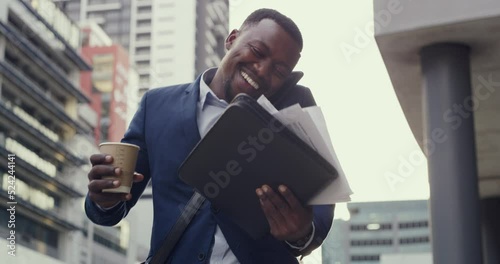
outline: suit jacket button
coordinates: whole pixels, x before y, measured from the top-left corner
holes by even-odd
[[[199,253],[198,255],[198,259],[199,261],[203,261],[205,258],[205,254],[203,253]]]

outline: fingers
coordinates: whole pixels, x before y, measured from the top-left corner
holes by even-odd
[[[109,155],[103,154],[94,154],[90,157],[90,161],[93,166],[95,165],[104,164],[112,164],[113,160],[113,157]]]
[[[97,179],[89,182],[88,186],[89,192],[89,199],[98,204],[102,207],[107,208],[112,206],[121,201],[127,201],[132,198],[130,193],[117,193],[103,192],[103,189],[108,189],[115,188],[120,186],[120,181],[111,179]]]
[[[89,180],[100,179],[105,176],[119,176],[121,172],[121,168],[116,168],[112,166],[113,161],[113,157],[109,155],[101,154],[95,154],[90,157],[90,160],[93,166],[91,170],[88,175]],[[140,182],[144,180],[144,176],[140,173],[134,172],[133,179],[134,182]]]
[[[101,193],[103,189],[108,189],[115,188],[120,186],[120,181],[116,179],[94,179],[89,182],[88,186],[89,192],[94,193]]]
[[[303,207],[302,206],[302,205],[291,191],[290,189],[283,185],[279,185],[278,189],[280,193],[284,198],[292,210],[297,210]]]
[[[261,206],[262,209],[265,215],[270,227],[271,234],[278,237],[279,238],[280,231],[281,225],[280,227],[280,223],[284,220],[282,216],[280,217],[279,213],[276,209],[276,208],[268,198],[266,194],[265,193],[265,187],[256,189],[256,193],[259,198]]]
[[[287,201],[283,199],[280,195],[274,192],[272,188],[267,185],[263,185],[262,187],[257,189],[256,192],[260,200],[262,206],[264,210],[269,212],[269,215],[273,216],[280,213],[285,214],[291,208],[287,203]],[[279,218],[279,215],[274,217]]]
[[[264,191],[265,195],[269,200],[276,210],[282,213],[286,213],[290,208],[286,200],[285,200],[278,194],[273,191],[273,189],[266,185],[265,184],[262,188]]]
[[[121,183],[118,178],[122,172],[121,168],[112,167],[113,157],[109,155],[99,154],[95,154],[90,157],[90,161],[93,166],[88,174],[89,184],[88,182],[89,198],[94,202],[105,208],[110,207],[121,201],[126,201],[131,199],[131,194],[103,192],[103,189],[110,189],[119,187]],[[134,175],[134,180],[140,181],[143,180],[144,176],[138,173]]]
[[[271,233],[279,238],[282,234],[287,232],[287,226],[283,224],[286,223],[289,212],[289,207],[285,200],[281,198],[279,194],[275,193],[272,188],[267,185],[263,185],[262,188],[258,188],[256,191],[259,197],[262,209],[267,219],[271,229]]]
[[[88,172],[88,177],[89,181],[91,181],[95,179],[100,179],[105,176],[118,176],[120,172],[119,168],[115,168],[111,165],[113,161],[113,160],[112,156],[108,155],[100,154],[95,154],[90,157],[90,161],[92,165],[92,167],[89,173]]]
[[[133,182],[138,183],[136,182],[140,182],[144,180],[144,175],[140,174],[141,173],[134,172],[133,178]]]
[[[301,238],[310,228],[313,217],[312,207],[304,207],[295,196],[291,190],[282,184],[278,188],[278,192],[274,192],[268,185],[263,185],[262,187],[256,189],[256,193],[260,200],[261,206],[270,226],[270,232],[276,239],[293,241],[295,239]]]
[[[100,179],[106,176],[110,176],[115,177],[120,175],[121,174],[121,170],[120,168],[116,168],[111,165],[94,165],[88,174],[88,177],[89,181],[96,179]]]

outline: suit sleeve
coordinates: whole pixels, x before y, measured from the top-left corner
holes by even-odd
[[[315,231],[314,236],[311,242],[308,247],[300,251],[292,248],[288,246],[289,251],[295,256],[301,256],[303,257],[308,255],[315,249],[322,245],[328,234],[332,224],[334,215],[334,211],[335,205],[314,205],[313,208],[314,217],[313,220],[315,227]]]
[[[145,93],[142,99],[138,109],[133,118],[130,125],[121,142],[138,145],[140,148],[136,165],[136,171],[144,175],[144,180],[138,183],[134,183],[131,190],[132,199],[126,202],[122,202],[110,209],[106,210],[100,209],[95,203],[91,201],[88,194],[85,201],[85,211],[89,219],[93,222],[100,225],[111,226],[116,224],[127,215],[129,211],[136,203],[146,187],[150,179],[147,145],[145,137],[146,110],[148,93]]]

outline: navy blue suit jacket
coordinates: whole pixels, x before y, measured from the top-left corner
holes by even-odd
[[[133,199],[123,203],[104,213],[87,197],[85,205],[87,216],[95,223],[102,225],[113,225],[119,222],[135,204],[150,180],[152,181],[154,214],[150,254],[151,255],[158,249],[167,233],[174,224],[193,193],[193,188],[187,185],[178,178],[178,170],[180,165],[200,139],[196,116],[200,77],[193,83],[155,89],[150,90],[144,95],[139,107],[122,141],[140,146],[140,151],[136,171],[144,175],[146,180],[134,184],[131,191]],[[320,245],[329,231],[333,217],[333,206],[314,206],[314,219],[316,230],[312,245],[302,253],[294,251],[283,242],[275,239],[270,235],[255,241],[220,212],[211,208],[210,202],[206,201],[183,234],[170,258],[168,263],[207,263],[210,257],[216,225],[220,227],[232,251],[241,263],[297,263],[295,256],[309,253],[311,249]],[[278,109],[298,103],[304,107],[316,104],[310,91],[304,87],[293,85],[270,99]]]

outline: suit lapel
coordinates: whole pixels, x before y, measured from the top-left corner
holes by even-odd
[[[189,142],[193,142],[195,144],[201,139],[199,133],[199,129],[197,123],[197,104],[199,96],[199,85],[201,74],[196,80],[196,81],[190,84],[183,93],[181,97],[180,107],[182,108],[182,119],[181,123],[184,131],[184,135]]]

